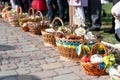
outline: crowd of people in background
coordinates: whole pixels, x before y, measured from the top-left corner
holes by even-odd
[[[83,11],[82,15],[85,20],[87,17],[90,24],[88,25],[88,29],[92,31],[92,30],[99,31],[101,27],[101,16],[102,8],[102,4],[108,3],[109,1],[110,0],[106,0],[106,3],[105,0],[0,0],[1,4],[4,5],[6,4],[4,3],[9,3],[7,4],[13,6],[11,7],[15,9],[17,6],[21,6],[23,11],[23,12],[27,12],[30,7],[31,7],[35,10],[38,10],[43,12],[47,12],[46,15],[47,18],[48,16],[50,23],[51,23],[55,16],[58,16],[64,21],[62,22],[69,21],[69,17],[70,19],[69,14],[70,14],[69,11],[69,6],[77,6],[72,3],[69,2],[74,1],[75,1],[75,2],[80,5],[76,5],[82,8],[75,8],[79,11]],[[106,30],[103,32],[115,33],[115,19],[113,16],[112,23],[112,27],[110,30]],[[113,1],[113,5],[114,5],[120,0],[111,0]],[[82,4],[86,1],[87,1],[87,5],[85,6]],[[111,15],[112,17],[112,14]],[[59,26],[59,23],[58,24]]]

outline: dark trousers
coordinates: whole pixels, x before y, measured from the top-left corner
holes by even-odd
[[[56,9],[53,7],[56,5],[55,0],[49,0],[46,2],[48,7],[48,12],[50,20],[50,24],[51,23],[55,16]]]
[[[91,16],[92,18],[92,15],[98,15],[98,17],[95,22],[94,25],[98,25],[101,26],[101,1],[99,0],[88,0],[88,8],[87,6],[88,12],[88,16],[91,28],[92,27],[92,23],[93,23]]]
[[[65,0],[57,0],[57,4],[59,9],[59,17],[63,20],[64,20],[65,10]]]

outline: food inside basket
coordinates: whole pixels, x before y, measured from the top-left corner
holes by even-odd
[[[62,27],[58,28],[58,31],[57,29],[56,33],[55,37],[60,38],[71,39],[75,40],[73,39],[80,39],[85,38],[83,39],[89,40],[96,41],[96,37],[91,33],[93,32],[88,32],[82,27],[72,26],[74,27],[70,27],[60,28]]]

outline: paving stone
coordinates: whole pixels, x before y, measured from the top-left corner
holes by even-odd
[[[40,65],[39,61],[37,60],[32,60],[34,61],[29,61],[28,65],[30,66],[33,65],[31,66],[36,66]]]
[[[4,51],[0,51],[0,57],[2,55],[6,55],[6,52]]]
[[[9,77],[10,75],[10,77],[18,75],[16,74],[18,73],[14,70],[11,70],[7,71],[1,71],[0,74],[0,80],[2,78]]]
[[[15,57],[25,57],[30,55],[26,53],[16,53],[14,54],[9,54],[9,56],[14,58]]]
[[[16,65],[20,68],[25,68],[29,67],[29,66],[28,62],[21,62]]]
[[[105,76],[101,76],[98,78],[105,80],[109,79],[110,77],[107,75],[103,75]]]
[[[49,64],[44,64],[40,66],[45,70],[49,69],[53,69],[62,67],[64,66],[60,63],[47,63]]]
[[[77,66],[78,64],[74,62],[62,62],[65,67]]]
[[[51,57],[47,54],[40,54],[47,59]]]
[[[47,53],[46,52],[42,50],[38,50],[40,51],[35,51],[35,53],[33,54],[39,55]]]
[[[10,63],[9,60],[5,59],[2,60],[2,65],[6,65]]]
[[[47,78],[45,79],[41,79],[44,80],[54,80],[51,78]]]
[[[2,58],[5,59],[9,59],[9,56],[7,55],[2,55]]]
[[[52,48],[48,47],[41,47],[41,50],[45,51],[54,50]]]
[[[53,77],[57,76],[57,74],[53,71],[51,71],[47,70],[47,71],[38,72],[34,73],[31,73],[30,75],[38,77],[39,79],[43,79]]]
[[[82,80],[93,80],[97,79],[98,80],[99,79],[98,76],[92,76],[86,75],[88,76],[82,76]],[[104,79],[100,78],[102,79],[100,80],[106,80]]]
[[[10,58],[9,61],[11,64],[16,64],[20,62],[20,59],[16,58]]]
[[[42,66],[42,64],[46,64],[47,62],[44,60],[39,60],[39,62]]]
[[[17,80],[17,77],[8,77],[6,78],[0,80]]]
[[[23,51],[28,52],[40,50],[37,48],[23,48]]]
[[[41,66],[31,66],[28,68],[32,74],[34,72],[38,72],[42,71],[42,70]]]
[[[51,57],[59,56],[59,53],[57,51],[53,50],[45,52]]]
[[[56,60],[52,58],[48,58],[50,59],[45,59],[47,63],[52,63],[56,62]]]
[[[1,71],[13,70],[17,69],[17,66],[14,64],[8,64],[6,65],[2,65],[1,67]]]
[[[45,58],[44,56],[40,55],[34,55],[36,56],[31,56],[29,57],[33,60],[41,60]]]
[[[20,68],[16,70],[19,75],[27,74],[30,73],[30,70],[26,68]]]
[[[79,80],[81,78],[79,77],[74,74],[67,74],[65,75],[60,75],[56,77],[52,78],[55,80]]]
[[[17,80],[34,80],[34,79],[32,79],[32,76],[29,76],[29,75],[20,75],[17,77]],[[36,80],[36,79],[35,79]]]
[[[29,61],[27,62],[31,61],[31,58],[28,56],[24,56],[26,57],[21,57],[19,58],[21,62],[24,62]]]
[[[4,59],[3,58],[0,54],[0,60]]]
[[[72,73],[72,71],[68,69],[64,68],[58,68],[60,69],[55,69],[55,70],[59,75],[64,74]]]
[[[84,77],[86,76],[86,75],[83,70],[82,71],[80,66],[75,66],[67,68],[75,73],[73,74],[77,74],[75,75],[82,77],[80,76]]]
[[[14,50],[16,53],[22,53],[24,52],[20,49],[22,48]],[[20,47],[21,47],[21,46],[20,45]]]

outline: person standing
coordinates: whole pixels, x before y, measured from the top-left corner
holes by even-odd
[[[12,7],[12,9],[17,9],[18,5],[17,0],[10,0],[10,3]]]
[[[69,11],[70,21],[70,25],[75,25],[73,24],[80,26],[82,24],[84,27],[85,25],[85,16],[83,7],[88,6],[88,0],[68,0],[69,6]]]
[[[52,21],[54,18],[57,11],[56,4],[57,4],[56,0],[46,0],[48,12],[48,16],[51,24],[52,22]]]
[[[64,0],[57,0],[57,3],[59,11],[59,17],[64,21],[65,9],[65,4]]]
[[[105,33],[115,33],[115,19],[112,15],[112,28],[110,29],[104,30]],[[113,6],[119,1],[120,1],[120,0],[114,0],[113,1]]]
[[[112,8],[111,10],[112,14],[115,19],[114,23],[115,21],[115,36],[116,40],[120,41],[120,1],[118,1]]]
[[[92,31],[99,31],[101,27],[101,8],[102,8],[101,4],[101,0],[88,0],[88,8],[87,6],[88,10],[88,16],[90,24],[88,29]]]
[[[45,0],[33,0],[31,5],[33,9],[43,11],[47,10],[46,4]]]

